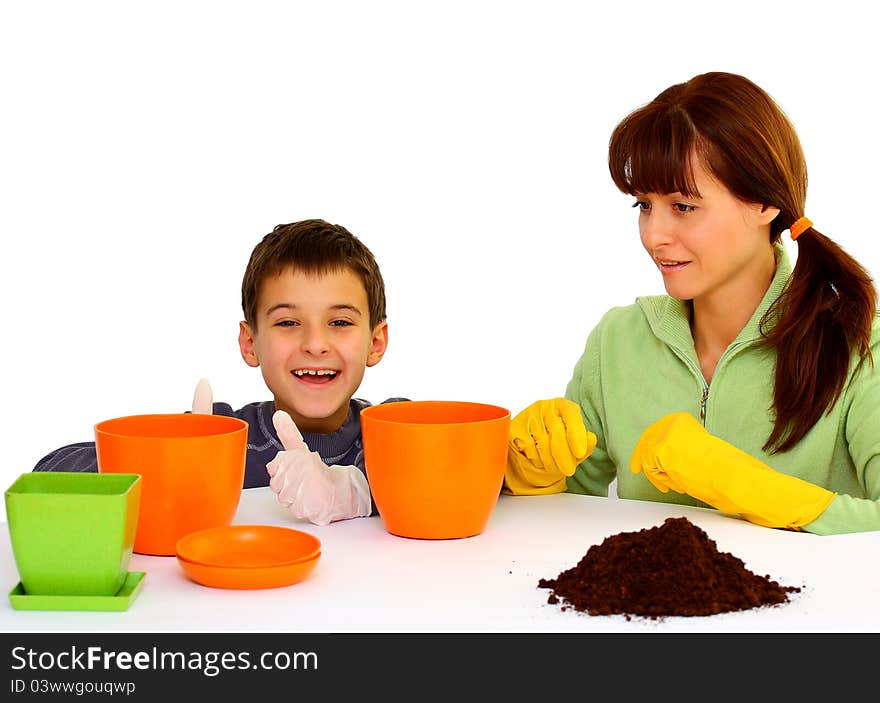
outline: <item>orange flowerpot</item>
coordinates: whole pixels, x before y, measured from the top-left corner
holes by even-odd
[[[100,422],[95,427],[98,470],[102,473],[134,473],[142,476],[141,498],[134,552],[151,555],[175,555],[177,541],[190,532],[230,524],[238,507],[244,478],[247,443],[247,423],[237,418],[202,414],[158,414],[121,417]]]
[[[368,407],[361,412],[366,472],[377,508],[388,532],[399,536],[426,539],[442,539],[470,537],[483,531],[499,497],[506,463],[510,414],[505,408],[486,404],[458,401],[402,401]]]

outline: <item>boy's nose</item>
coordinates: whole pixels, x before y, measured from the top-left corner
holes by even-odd
[[[329,344],[326,335],[322,329],[313,328],[304,336],[302,346],[303,350],[309,354],[318,355],[326,354],[329,350]]]

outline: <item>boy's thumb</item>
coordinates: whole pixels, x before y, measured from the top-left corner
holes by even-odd
[[[199,380],[194,393],[191,409],[192,413],[203,414],[212,414],[213,405],[212,398],[212,391],[209,383],[207,379],[203,378]]]
[[[273,415],[273,423],[280,441],[285,450],[290,450],[300,448],[305,446],[301,434],[289,414],[282,410],[278,410]]]

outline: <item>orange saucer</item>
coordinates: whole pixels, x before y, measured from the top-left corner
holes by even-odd
[[[290,564],[260,567],[223,567],[207,565],[188,561],[178,556],[178,562],[190,579],[205,586],[229,589],[258,589],[275,588],[294,584],[305,579],[319,562],[320,554],[310,559]]]
[[[203,585],[222,588],[252,589],[257,588],[272,588],[293,584],[306,578],[316,566],[321,554],[321,541],[309,533],[290,528],[266,525],[232,525],[193,532],[179,539],[176,546],[177,560],[189,578]]]

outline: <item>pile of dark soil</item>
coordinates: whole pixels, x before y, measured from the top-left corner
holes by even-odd
[[[562,610],[572,609],[594,615],[625,614],[653,618],[668,616],[703,616],[785,603],[789,593],[801,592],[801,588],[782,586],[768,576],[758,576],[746,569],[743,562],[729,553],[719,552],[714,541],[701,529],[685,518],[668,518],[662,525],[633,532],[624,532],[606,538],[601,544],[592,546],[576,566],[562,572],[555,579],[540,579],[537,587],[551,589],[548,604],[562,603]]]

